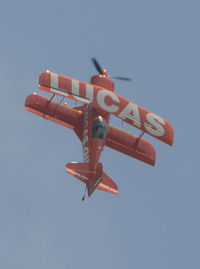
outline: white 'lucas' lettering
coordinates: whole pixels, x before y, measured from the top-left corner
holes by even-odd
[[[84,162],[89,162],[89,154],[88,139],[88,111],[86,111],[84,115],[83,124],[83,140],[82,144],[83,148],[83,158]]]
[[[80,97],[80,91],[79,86],[80,88],[79,81],[75,80],[72,80],[72,94],[76,100],[81,102],[88,103],[88,104],[93,101],[93,86],[88,84],[86,84],[86,96],[84,97]]]
[[[148,122],[147,124],[145,121],[144,125],[145,129],[151,134],[155,136],[157,136],[159,137],[164,135],[165,130],[163,126],[161,125],[165,125],[165,121],[160,117],[152,113],[148,113],[146,116],[146,118]]]
[[[120,102],[119,98],[112,92],[111,92],[107,90],[101,90],[99,91],[98,92],[97,97],[97,101],[100,107],[104,109],[108,112],[117,112],[119,109],[120,108],[116,105],[112,105],[114,104],[109,105],[105,104],[105,97],[107,96],[111,97],[112,100],[118,103]]]
[[[94,87],[90,84],[86,84],[86,92],[85,96],[80,96],[79,81],[72,79],[72,88],[71,92],[75,99],[84,103],[88,104],[96,101],[98,106],[107,112],[113,113],[120,118],[125,121],[128,119],[132,121],[133,125],[141,129],[141,125],[140,112],[138,107],[136,104],[129,102],[123,109],[119,114],[115,114],[120,110],[120,98],[114,93],[108,90],[100,89],[97,91],[96,100],[94,100]],[[160,137],[165,134],[165,128],[166,122],[160,117],[152,113],[146,113],[146,122],[143,123],[146,131],[150,134],[154,136]],[[84,160],[89,160],[89,147],[88,150],[84,148],[87,144],[88,140],[88,112],[86,112],[84,117],[83,126],[83,144]],[[55,73],[51,73],[50,86],[50,91],[67,97],[68,93],[60,89],[59,88],[59,76]],[[105,100],[108,96],[108,100],[106,103]]]
[[[129,103],[122,111],[119,115],[120,118],[124,120],[129,119],[133,122],[133,124],[139,128],[141,127],[140,115],[139,113],[138,106],[132,103]]]

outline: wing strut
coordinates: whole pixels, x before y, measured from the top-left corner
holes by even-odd
[[[134,145],[134,149],[135,151],[138,145],[140,140],[144,134],[144,131],[142,131],[136,140]]]
[[[54,93],[47,103],[45,107],[44,114],[43,112],[43,116],[45,119],[46,112],[50,103],[54,97],[55,95]]]
[[[58,103],[56,107],[55,112],[55,114],[59,106],[65,98],[64,96],[59,103]]]
[[[44,119],[45,118],[46,112],[48,108],[49,105],[55,96],[55,94],[53,94],[51,98],[49,100],[46,105],[45,110],[43,114]],[[59,103],[58,102],[55,110],[55,114],[57,110],[60,105],[65,98],[64,96]]]

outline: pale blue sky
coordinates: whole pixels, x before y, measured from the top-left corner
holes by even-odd
[[[0,268],[5,269],[19,268],[26,269],[102,268],[173,269],[200,268],[200,222],[199,207],[200,203],[199,142],[199,109],[200,89],[199,76],[200,70],[199,1],[162,0],[144,1],[60,1],[20,1],[1,1],[0,18],[1,44],[0,42],[1,124],[0,140],[1,144],[0,165],[1,169],[0,194]],[[40,118],[24,110],[24,103],[27,95],[38,90],[38,75],[46,69],[88,82],[91,76],[96,72],[90,61],[90,57],[96,57],[109,73],[118,76],[133,77],[132,83],[120,82],[115,83],[116,92],[168,120],[175,129],[175,140],[172,148],[145,134],[145,138],[152,142],[157,152],[157,162],[154,168],[107,148],[104,151],[101,159],[106,173],[119,185],[119,196],[97,191],[82,204],[81,200],[84,190],[83,184],[65,172],[65,163],[73,161],[82,161],[81,143],[70,130]],[[133,133],[139,132],[132,127],[124,123],[123,128]],[[121,127],[121,122],[113,117],[111,123]]]

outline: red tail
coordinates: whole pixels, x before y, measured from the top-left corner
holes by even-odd
[[[89,197],[93,193],[96,188],[100,190],[101,190],[115,194],[118,194],[118,188],[114,181],[103,172],[103,168],[102,163],[98,163],[97,167],[97,171],[94,175],[94,172],[89,170],[89,164],[87,163],[77,163],[73,162],[75,163],[68,163],[66,166],[66,172],[74,176],[83,182],[87,185],[88,195]]]

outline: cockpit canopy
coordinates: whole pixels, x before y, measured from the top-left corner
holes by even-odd
[[[107,134],[107,125],[104,119],[100,116],[99,117],[95,119],[92,125],[92,138],[95,139],[103,139],[101,140],[105,141]]]

